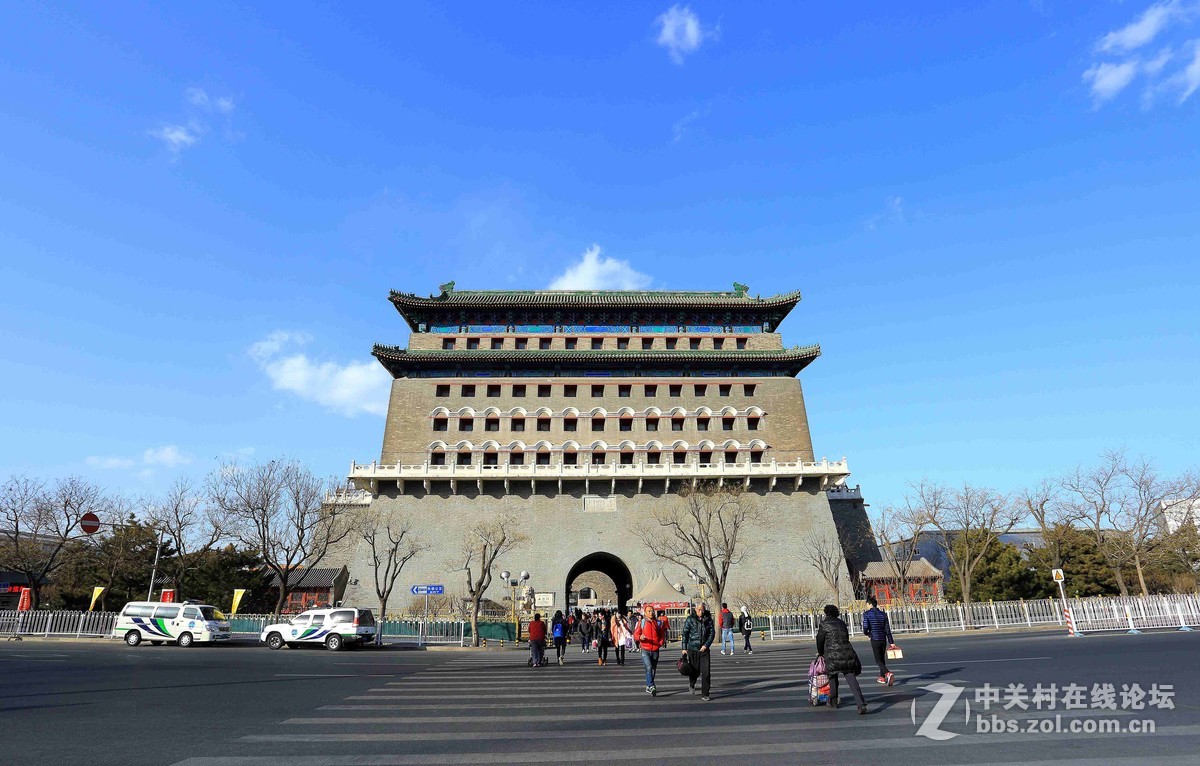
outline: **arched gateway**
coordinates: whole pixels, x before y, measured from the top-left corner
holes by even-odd
[[[819,573],[797,555],[808,536],[840,537],[854,571],[874,555],[860,494],[843,486],[849,472],[845,461],[815,460],[798,373],[820,354],[817,346],[785,348],[775,328],[800,300],[797,292],[757,299],[741,284],[731,292],[631,291],[463,291],[448,282],[435,297],[393,292],[389,298],[412,330],[408,347],[376,345],[374,355],[393,377],[380,461],[352,465],[350,479],[368,494],[373,512],[402,515],[430,548],[407,564],[398,594],[413,584],[445,584],[447,595],[464,593],[461,548],[474,525],[501,515],[514,516],[527,540],[498,562],[498,570],[527,571],[541,611],[564,610],[571,581],[588,570],[610,576],[622,603],[664,569],[672,582],[690,582],[683,568],[655,560],[634,531],[684,486],[702,482],[739,485],[755,497],[764,518],[746,538],[746,556],[732,571],[727,593],[762,587],[823,587]],[[373,601],[371,559],[360,545],[343,552],[353,580],[345,598],[367,606]],[[498,581],[486,597],[500,602],[507,594]]]
[[[570,594],[578,589],[575,585],[577,579],[589,572],[598,572],[613,582],[615,593],[615,603],[618,608],[624,608],[634,591],[632,575],[627,565],[618,557],[610,553],[596,552],[583,557],[570,568],[566,578],[563,594],[564,599],[561,603],[569,604]]]

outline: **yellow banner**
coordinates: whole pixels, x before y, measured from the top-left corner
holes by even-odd
[[[231,614],[236,614],[238,610],[241,601],[247,589],[235,589],[234,592],[232,604]]]
[[[93,588],[93,594],[91,599],[91,603],[89,607],[89,612],[94,610],[95,605],[97,601],[105,589],[105,586],[98,586]]]

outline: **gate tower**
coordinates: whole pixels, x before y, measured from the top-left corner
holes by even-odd
[[[452,281],[430,297],[392,291],[389,299],[411,329],[408,348],[377,344],[372,353],[393,377],[380,460],[351,466],[350,479],[378,508],[403,512],[432,549],[414,558],[405,569],[405,583],[445,582],[449,593],[463,591],[463,572],[452,563],[468,530],[489,514],[516,513],[529,540],[499,563],[498,569],[531,572],[530,586],[565,611],[570,580],[589,570],[612,578],[621,604],[664,568],[672,582],[687,582],[686,570],[655,560],[631,531],[655,504],[668,503],[682,487],[700,482],[735,483],[756,495],[764,514],[744,561],[733,569],[726,594],[785,580],[825,587],[819,573],[797,557],[800,542],[808,535],[840,535],[853,571],[861,555],[871,556],[860,494],[846,487],[847,461],[815,460],[799,373],[821,353],[817,345],[785,348],[776,328],[801,299],[798,292],[754,298],[741,283],[728,292],[652,291],[522,291],[456,290]],[[346,597],[364,605],[372,602],[370,565],[361,549],[346,551],[353,584]],[[487,597],[499,601],[507,591],[497,584]]]

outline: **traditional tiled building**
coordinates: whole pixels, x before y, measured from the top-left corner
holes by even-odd
[[[612,578],[622,602],[662,568],[630,531],[653,504],[666,503],[684,485],[704,481],[739,484],[756,495],[768,517],[731,579],[730,592],[773,578],[816,579],[816,572],[796,559],[804,535],[842,533],[854,571],[861,571],[856,557],[865,524],[861,495],[843,486],[849,471],[845,462],[815,458],[798,374],[821,353],[816,345],[785,348],[776,327],[801,299],[796,292],[765,298],[751,297],[743,284],[728,292],[636,291],[465,291],[448,284],[430,298],[394,291],[389,298],[411,329],[408,347],[376,345],[374,355],[394,377],[380,460],[351,466],[351,481],[374,495],[374,505],[407,514],[439,555],[426,553],[409,563],[406,580],[457,585],[463,574],[446,568],[466,530],[486,514],[512,511],[525,517],[530,540],[500,565],[514,571],[529,570],[535,591],[555,594],[556,608],[563,608],[571,581],[586,571],[600,571]],[[365,583],[372,581],[361,552],[350,558],[351,577]]]

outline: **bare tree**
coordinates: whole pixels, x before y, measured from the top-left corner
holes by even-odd
[[[840,599],[842,575],[847,572],[845,558],[840,539],[834,534],[824,533],[806,537],[799,546],[799,554],[801,561],[809,564],[818,571],[829,590],[828,594],[835,602]]]
[[[200,560],[220,542],[224,533],[221,517],[205,496],[189,480],[182,478],[175,481],[162,497],[150,499],[144,503],[145,513],[153,527],[170,540],[175,552],[174,556],[164,562],[164,569],[173,577],[178,597],[183,598],[187,572],[196,568]]]
[[[921,522],[934,530],[949,562],[953,574],[958,578],[964,604],[971,603],[971,589],[975,571],[986,556],[988,549],[1013,528],[1021,517],[1021,511],[1005,497],[987,488],[977,488],[965,483],[960,489],[951,491],[937,484],[923,480],[911,486],[915,494],[910,503]]]
[[[18,572],[27,578],[31,592],[33,609],[39,605],[42,588],[49,576],[65,564],[70,542],[80,537],[79,526],[81,517],[88,512],[104,513],[109,502],[100,488],[84,479],[73,477],[57,481],[52,487],[24,476],[13,476],[0,486],[0,567]]]
[[[918,546],[924,527],[922,514],[910,504],[899,507],[889,505],[880,510],[873,521],[872,526],[881,556],[889,576],[893,581],[901,606],[906,602],[907,592],[911,572],[920,555]]]
[[[1198,494],[1196,477],[1189,474],[1168,478],[1160,477],[1154,465],[1145,459],[1133,461],[1122,460],[1119,472],[1120,479],[1125,486],[1121,493],[1122,501],[1110,521],[1119,534],[1118,540],[1127,548],[1127,559],[1132,561],[1143,597],[1149,595],[1145,574],[1145,565],[1162,554],[1162,514],[1165,506],[1180,499],[1190,503]]]
[[[1036,524],[1041,534],[1042,545],[1036,548],[1039,552],[1036,563],[1047,569],[1061,568],[1063,564],[1063,546],[1073,528],[1072,514],[1062,501],[1060,483],[1043,478],[1037,485],[1018,491],[1015,500],[1023,514]],[[1027,547],[1027,552],[1034,550]]]
[[[696,571],[707,579],[716,603],[722,603],[730,569],[742,560],[749,547],[747,538],[761,517],[758,503],[739,486],[717,486],[711,482],[681,489],[674,502],[662,504],[651,511],[651,519],[635,529],[634,533],[656,557]]]
[[[368,546],[375,590],[380,609],[379,620],[386,620],[388,604],[396,582],[406,564],[415,556],[428,549],[428,545],[414,536],[410,520],[393,511],[382,511],[372,507],[361,514],[357,531],[358,537]],[[382,630],[377,635],[377,642],[382,643]]]
[[[1096,466],[1086,470],[1079,466],[1061,480],[1070,517],[1087,529],[1112,572],[1122,596],[1129,596],[1129,591],[1123,571],[1132,558],[1132,549],[1116,533],[1112,523],[1129,501],[1127,496],[1128,488],[1122,479],[1126,459],[1123,451],[1111,450],[1102,455],[1101,462]]]
[[[213,506],[227,520],[230,535],[244,546],[256,550],[280,584],[274,613],[278,617],[298,580],[297,569],[317,567],[354,528],[354,511],[361,506],[349,498],[337,481],[321,479],[296,461],[272,461],[261,464],[245,466],[232,462],[222,464],[208,479],[208,496]]]
[[[520,520],[514,515],[503,514],[479,523],[466,534],[462,546],[462,553],[466,560],[461,568],[465,573],[468,610],[472,634],[472,645],[478,647],[480,643],[478,624],[481,603],[485,593],[492,582],[495,563],[500,556],[505,555],[527,540],[526,536],[519,531]]]
[[[826,602],[826,597],[808,582],[796,580],[779,580],[765,586],[752,588],[735,594],[729,601],[743,604],[753,613],[797,614],[815,612]]]

